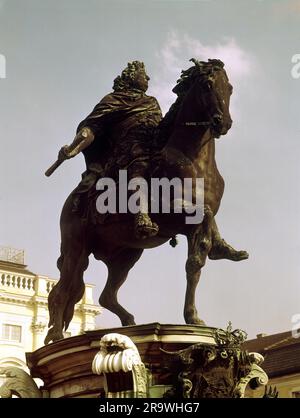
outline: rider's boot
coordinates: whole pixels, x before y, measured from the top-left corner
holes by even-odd
[[[134,225],[136,238],[141,239],[143,239],[155,236],[159,232],[159,228],[157,224],[151,220],[150,216],[146,213],[145,213],[140,212],[135,215]]]

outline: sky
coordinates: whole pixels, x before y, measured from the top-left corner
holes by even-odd
[[[82,155],[66,162],[48,179],[43,173],[55,160],[61,145],[72,143],[77,125],[103,96],[111,91],[113,80],[131,60],[144,61],[150,78],[148,94],[156,96],[165,113],[176,98],[172,91],[182,69],[189,68],[189,58],[221,58],[234,89],[231,106],[233,125],[229,133],[216,141],[216,159],[219,170],[225,181],[225,190],[217,220],[222,235],[232,246],[249,251],[249,260],[238,263],[227,261],[208,261],[202,271],[196,297],[199,316],[210,326],[225,328],[230,320],[234,328],[244,329],[251,339],[261,332],[270,334],[291,329],[293,316],[300,313],[300,276],[299,184],[300,130],[299,105],[300,81],[291,59],[300,52],[300,0],[50,0],[0,0],[0,245],[25,249],[26,261],[31,271],[58,279],[59,273],[56,267],[60,243],[59,216],[66,197],[78,183],[85,167]],[[184,268],[187,250],[185,237],[179,235],[179,245],[174,249],[168,245],[145,251],[119,292],[119,300],[135,317],[137,324],[156,322],[183,324],[183,307],[186,281]],[[97,302],[106,280],[106,265],[90,257],[90,264],[85,276],[86,282],[95,284],[94,297]],[[98,327],[111,327],[120,325],[119,318],[105,310],[97,320]]]

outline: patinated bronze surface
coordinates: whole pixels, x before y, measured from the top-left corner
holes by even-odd
[[[179,96],[162,121],[158,103],[155,99],[146,95],[148,80],[143,64],[138,62],[131,63],[115,81],[114,92],[104,98],[94,110],[79,126],[75,140],[70,146],[63,147],[54,166],[45,174],[49,175],[61,162],[83,151],[88,167],[82,181],[66,200],[61,216],[61,253],[57,264],[61,274],[60,279],[49,295],[50,328],[45,343],[63,338],[62,330],[67,328],[73,316],[74,306],[83,296],[84,289],[83,274],[87,267],[89,254],[108,265],[107,282],[99,300],[101,305],[116,314],[124,325],[134,325],[134,317],[121,306],[117,299],[117,292],[126,279],[128,273],[141,256],[144,249],[157,247],[172,239],[171,245],[175,244],[174,237],[178,234],[186,235],[188,242],[188,258],[186,263],[187,285],[184,310],[186,324],[202,324],[195,306],[195,292],[206,258],[240,261],[248,257],[246,251],[237,251],[221,239],[214,217],[219,208],[224,189],[224,182],[217,168],[215,157],[215,138],[226,134],[232,123],[229,111],[229,102],[232,89],[221,61],[199,62],[193,59],[194,65],[183,73],[173,91]],[[114,177],[116,170],[122,168],[128,169],[130,178],[136,176],[178,178],[205,178],[205,214],[201,225],[186,224],[183,214],[150,213],[128,214],[117,213],[97,222],[95,214],[95,182],[105,174]]]

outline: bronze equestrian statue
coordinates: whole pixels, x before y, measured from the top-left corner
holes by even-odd
[[[160,246],[179,234],[186,235],[188,242],[188,256],[186,264],[187,285],[184,309],[184,317],[187,324],[203,324],[197,313],[195,305],[195,291],[207,257],[213,260],[224,259],[239,261],[248,258],[247,252],[235,250],[221,238],[214,218],[219,208],[224,189],[224,181],[217,168],[215,157],[215,139],[227,133],[232,124],[229,109],[230,96],[233,90],[220,59],[201,62],[192,59],[194,65],[183,72],[173,91],[177,94],[177,99],[163,119],[156,99],[146,95],[149,80],[142,62],[135,61],[129,64],[119,77],[115,79],[112,93],[104,97],[89,116],[79,124],[76,136],[72,144],[61,149],[56,162],[45,174],[50,175],[63,161],[83,152],[88,169],[83,175],[82,181],[66,200],[61,215],[61,254],[57,262],[60,273],[60,279],[50,292],[48,300],[50,319],[45,344],[61,339],[73,316],[75,304],[82,298],[85,289],[83,275],[88,266],[88,258],[90,254],[107,265],[108,271],[107,281],[99,300],[100,305],[114,313],[119,317],[123,326],[135,324],[133,315],[126,311],[118,302],[117,295],[119,289],[126,279],[129,271],[140,258],[144,249]],[[148,213],[146,209],[136,214],[118,212],[104,217],[98,216],[96,209],[97,190],[96,183],[103,176],[115,177],[120,169],[128,171],[130,177],[195,179],[204,177],[204,217],[200,224],[186,224],[183,213]],[[193,187],[193,198],[199,192]]]

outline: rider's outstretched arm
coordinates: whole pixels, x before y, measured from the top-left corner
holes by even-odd
[[[61,148],[59,158],[63,157],[65,159],[73,158],[83,150],[89,146],[94,140],[95,136],[92,130],[88,127],[84,127],[78,132],[73,141],[70,145],[66,145]]]

